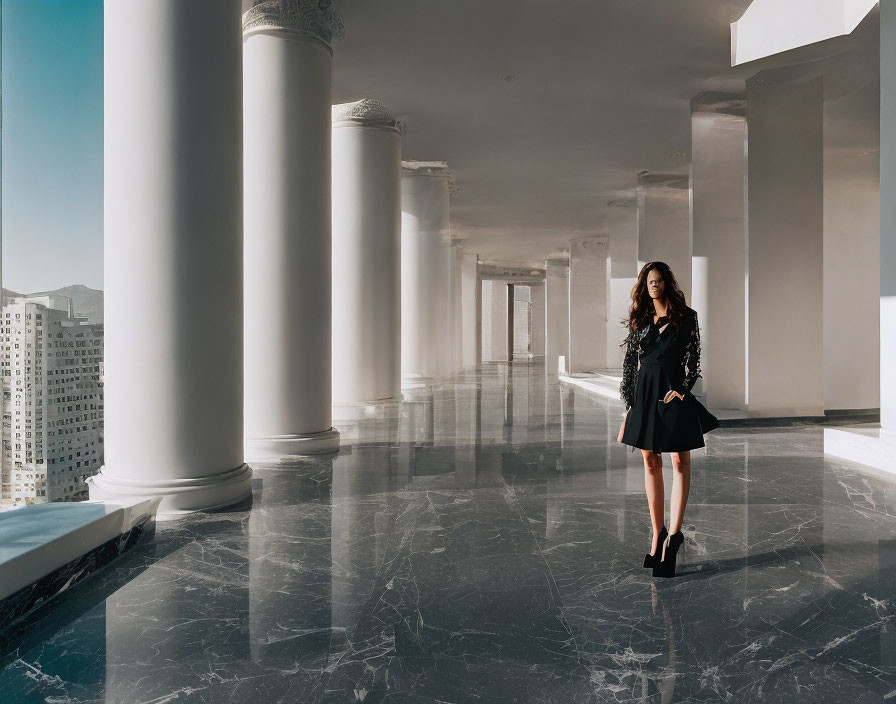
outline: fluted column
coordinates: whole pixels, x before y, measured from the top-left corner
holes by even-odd
[[[260,459],[337,450],[340,436],[331,425],[331,48],[328,42],[338,28],[337,19],[319,7],[295,0],[259,3],[243,15],[244,40],[245,278],[245,423],[247,457]]]
[[[366,100],[333,106],[332,155],[333,280],[332,284],[333,338],[333,405],[356,405],[400,399],[400,231],[401,226],[400,177],[400,137],[395,118],[380,101]]]
[[[243,460],[242,255],[240,0],[133,0],[105,3],[104,102],[105,140],[104,175],[104,260],[106,297],[105,374],[105,465],[88,483],[91,499],[114,499],[122,495],[163,495],[159,517],[226,505],[251,496],[251,472]]]
[[[451,306],[449,195],[451,187],[450,175],[445,162],[406,162],[402,163],[401,193],[402,213],[401,240],[401,298],[402,372],[403,384],[423,383],[449,374],[448,356]]]

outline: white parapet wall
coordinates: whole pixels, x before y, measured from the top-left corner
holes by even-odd
[[[891,474],[896,474],[896,434],[879,427],[853,427],[846,426],[824,428],[824,454],[858,463]]]
[[[132,530],[154,521],[162,496],[154,497],[137,497],[116,502],[95,501],[73,502],[56,502],[32,505],[0,513],[0,618],[14,620],[116,557],[128,547],[126,539]],[[79,559],[115,540],[112,550],[104,550],[104,556],[96,555],[88,564],[78,564]],[[69,565],[71,574],[61,575],[50,584],[44,579]]]

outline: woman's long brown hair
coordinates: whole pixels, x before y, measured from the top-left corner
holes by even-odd
[[[648,262],[642,267],[631,293],[632,302],[629,311],[628,319],[621,321],[629,331],[636,329],[644,322],[651,320],[656,310],[647,287],[647,278],[650,271],[655,269],[660,275],[664,282],[663,298],[665,299],[670,323],[676,327],[680,326],[687,308],[685,297],[678,284],[670,268],[665,262],[659,261]]]

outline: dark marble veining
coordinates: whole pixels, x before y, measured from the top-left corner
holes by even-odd
[[[5,634],[9,632],[9,625],[59,594],[86,579],[131,549],[141,540],[145,540],[153,535],[156,523],[152,516],[122,534],[102,544],[51,572],[35,582],[0,600],[0,651],[6,647],[4,640]]]
[[[0,701],[7,702],[237,703],[308,702],[508,703],[513,702],[896,702],[896,484],[822,455],[822,426],[810,423],[781,428],[721,428],[707,436],[707,448],[695,452],[680,577],[656,581],[639,565],[650,542],[641,457],[615,442],[622,405],[544,380],[542,366],[493,365],[413,395],[394,417],[359,422],[343,433],[353,440],[338,456],[256,467],[252,504],[158,525],[154,540],[138,545],[106,570],[33,613],[8,633],[0,678]],[[672,465],[665,454],[667,497]]]

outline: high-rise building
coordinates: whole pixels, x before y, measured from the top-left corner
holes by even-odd
[[[97,472],[103,461],[103,326],[73,314],[71,299],[62,295],[13,297],[2,309],[0,331],[4,345],[0,383],[2,387],[2,450],[0,454],[0,502],[6,507],[55,501],[74,501],[87,499],[86,478]]]

